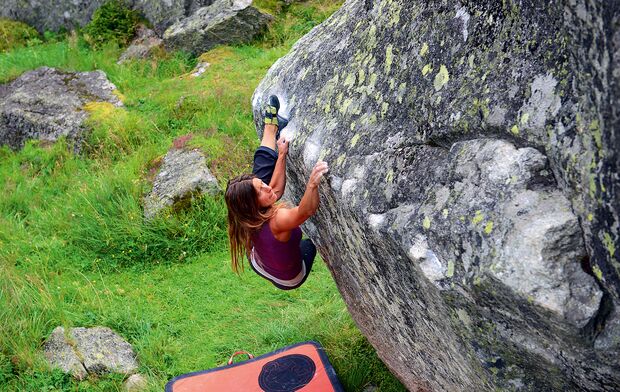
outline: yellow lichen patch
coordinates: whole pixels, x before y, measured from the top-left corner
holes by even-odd
[[[384,68],[386,74],[390,72],[393,60],[393,45],[388,45],[386,49]]]
[[[377,78],[378,78],[376,74],[374,74],[374,73],[370,75],[369,84],[371,86],[374,88],[375,84],[376,86]]]
[[[519,132],[519,127],[517,125],[513,125],[513,127],[511,129],[511,133],[513,133],[515,135],[519,135],[520,131]]]
[[[391,169],[387,172],[386,177],[386,182],[388,183],[392,183],[394,178],[394,171]]]
[[[348,74],[344,82],[344,86],[353,86],[355,83],[355,74],[351,73],[352,74]]]
[[[406,91],[407,83],[401,83],[398,88],[398,97],[397,99],[399,104],[403,102],[403,98]]]
[[[339,110],[340,112],[340,113],[344,115],[347,111],[352,102],[353,102],[352,99],[348,98],[343,102],[343,103]]]
[[[377,45],[377,39],[376,35],[377,29],[375,25],[374,24],[369,27],[366,43],[366,47],[368,51],[372,51]]]
[[[442,64],[438,72],[435,77],[434,81],[434,85],[435,91],[440,91],[443,87],[449,80],[449,74],[447,69],[445,65]]]
[[[433,71],[431,64],[426,64],[422,69],[422,75],[425,76],[429,73]]]
[[[592,268],[593,273],[599,281],[603,281],[603,275],[601,269],[597,266],[599,265],[594,265]]]
[[[447,217],[449,213],[448,209],[443,209],[442,212],[443,217],[446,218],[447,218]]]
[[[359,69],[358,74],[358,84],[361,85],[365,80],[365,71],[363,69]]]
[[[593,221],[593,215],[594,214],[590,213],[587,215],[587,220],[589,221]]]
[[[603,238],[603,242],[611,258],[613,258],[615,254],[615,245],[613,240],[610,234],[608,233],[604,233]]]
[[[428,52],[429,47],[427,43],[423,43],[422,48],[421,48],[419,53],[421,57],[424,57]]]
[[[470,68],[474,68],[474,64],[475,56],[474,54],[471,54],[468,59],[468,64]]]
[[[493,229],[494,223],[492,221],[488,221],[490,222],[487,222],[484,228],[484,231],[487,235],[491,233]]]
[[[337,106],[341,105],[344,94],[343,93],[339,93],[336,98],[336,106]]]
[[[596,146],[598,150],[599,157],[603,157],[603,151],[602,138],[601,131],[600,129],[598,120],[595,120],[590,123],[589,128],[595,142]]]
[[[331,106],[329,101],[327,101],[323,108],[323,109],[325,113],[329,113],[331,110]],[[342,109],[341,110],[342,112]]]
[[[346,157],[346,154],[344,153],[342,154],[338,157],[336,161],[336,165],[341,166],[344,161]]]
[[[596,182],[595,180],[595,176],[592,174],[591,173],[589,180],[589,193],[591,198],[594,198],[596,194],[597,190]]]
[[[431,224],[431,220],[430,218],[426,216],[422,222],[423,228],[427,230],[430,229]]]
[[[355,134],[351,140],[351,147],[355,147],[355,146],[359,140],[361,135],[357,134],[356,135]]]
[[[381,112],[381,117],[384,118],[387,113],[389,106],[390,105],[386,102],[384,102],[382,103]]]
[[[481,210],[477,210],[475,214],[474,218],[472,218],[472,224],[476,225],[481,222],[484,218],[484,215]]]
[[[448,266],[446,274],[446,277],[451,278],[454,274],[455,266],[454,261],[450,260],[448,262]]]
[[[521,126],[522,125],[526,125],[529,119],[529,113],[523,113],[520,119]]]

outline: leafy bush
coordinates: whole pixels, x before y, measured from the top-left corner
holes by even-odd
[[[128,43],[133,36],[135,32],[140,19],[137,12],[130,9],[124,0],[110,0],[102,5],[93,15],[92,21],[85,27],[85,37],[87,42],[94,47],[99,47],[109,42],[115,42],[124,45]]]
[[[31,27],[23,23],[6,19],[0,19],[0,52],[8,51],[14,48],[26,45],[32,43],[40,43],[39,35],[37,31]]]

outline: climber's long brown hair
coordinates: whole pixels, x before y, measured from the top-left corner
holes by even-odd
[[[280,205],[273,205],[267,208],[260,208],[258,201],[258,197],[252,182],[256,175],[250,175],[246,174],[234,178],[228,181],[225,196],[228,212],[228,233],[232,263],[232,270],[238,273],[240,269],[243,270],[243,261],[244,255],[250,255],[251,249],[251,237],[252,233],[259,229],[262,225],[273,217]]]

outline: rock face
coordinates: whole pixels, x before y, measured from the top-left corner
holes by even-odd
[[[63,136],[74,142],[79,140],[84,129],[83,124],[88,115],[84,108],[85,104],[92,102],[108,102],[116,106],[122,106],[121,100],[114,94],[116,87],[110,82],[102,71],[76,73],[64,72],[49,67],[43,67],[25,73],[11,83],[0,85],[0,145],[7,145],[14,149],[21,148],[26,140],[34,139],[52,142]]]
[[[0,17],[22,21],[34,27],[41,32],[48,30],[57,31],[62,28],[69,30],[84,26],[90,21],[93,14],[106,0],[58,0],[51,2],[35,0],[5,0],[0,11]],[[201,7],[211,4],[214,0],[126,0],[127,4],[137,10],[153,25],[156,32],[161,35],[172,24],[190,15]]]
[[[65,336],[65,331],[63,327],[56,327],[44,345],[44,353],[51,366],[60,368],[67,373],[72,373],[77,379],[84,379],[88,374],[97,375],[113,372],[129,375],[135,373],[138,368],[136,357],[131,345],[107,327],[79,328],[73,328],[68,332],[69,342]]]
[[[287,198],[298,203],[315,160],[324,159],[330,163],[330,173],[321,187],[321,207],[304,228],[326,261],[354,319],[385,362],[410,390],[585,390],[600,391],[620,389],[618,310],[620,306],[619,215],[620,88],[620,5],[582,0],[539,2],[456,1],[451,3],[396,0],[349,0],[336,14],[299,41],[289,54],[275,63],[255,92],[253,102],[257,131],[262,131],[260,111],[269,94],[278,94],[290,121],[282,135],[292,139],[287,170]]]
[[[191,15],[202,7],[212,4],[215,0],[132,0],[133,7],[138,10],[144,15],[146,19],[152,23],[155,31],[161,36],[168,27],[181,20]]]
[[[181,49],[196,55],[209,50],[218,45],[242,43],[248,42],[265,29],[268,22],[273,18],[269,15],[261,12],[251,6],[253,0],[218,0],[209,6],[201,8],[188,18],[184,19],[167,29],[163,37],[166,49]]]
[[[161,210],[176,203],[182,203],[201,193],[217,194],[220,190],[217,180],[210,172],[206,164],[205,156],[198,150],[187,150],[173,148],[165,156],[160,170],[155,178],[152,191],[144,200],[144,214],[146,219],[151,219]]]
[[[121,64],[126,61],[133,59],[144,59],[149,57],[153,51],[160,47],[163,41],[158,37],[154,31],[143,26],[139,26],[136,33],[136,36],[129,46],[121,55],[117,63]]]

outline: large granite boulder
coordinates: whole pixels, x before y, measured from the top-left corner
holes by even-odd
[[[260,11],[252,6],[252,0],[217,0],[212,5],[199,9],[191,16],[169,27],[164,34],[164,46],[168,49],[183,50],[196,55],[203,53],[218,45],[247,43],[264,30],[272,17]]]
[[[113,372],[128,375],[135,373],[139,366],[134,352],[131,345],[109,328],[103,327],[84,328],[80,327],[70,329],[67,335],[63,327],[56,327],[44,345],[44,354],[51,367],[57,367],[81,380],[90,375],[100,375]]]
[[[620,71],[620,4],[580,0],[544,2],[490,1],[429,2],[410,0],[348,0],[338,12],[299,41],[288,55],[276,62],[254,93],[253,104],[258,133],[262,128],[260,112],[270,93],[279,95],[290,122],[282,135],[292,139],[287,170],[287,198],[299,202],[312,167],[318,158],[330,162],[330,173],[321,187],[321,207],[303,229],[312,238],[329,267],[353,317],[386,364],[410,390],[529,390],[619,390],[620,382],[618,310],[620,289],[619,232]]]
[[[171,206],[181,209],[196,196],[207,193],[213,195],[220,192],[220,188],[216,178],[212,175],[207,166],[204,154],[198,149],[187,150],[183,148],[172,148],[164,157],[158,172],[154,180],[152,190],[144,199],[144,213],[145,219],[152,219],[159,212],[165,208]]]
[[[79,142],[85,129],[84,122],[88,116],[85,105],[92,102],[106,102],[116,106],[123,106],[115,92],[116,86],[110,82],[103,71],[81,72],[64,72],[50,67],[42,67],[23,74],[12,82],[0,85],[0,145],[7,145],[15,150],[21,148],[26,140],[33,139],[52,142],[65,135],[79,149]]]
[[[48,31],[57,31],[63,28],[69,30],[84,26],[90,21],[93,14],[107,0],[56,0],[51,2],[36,0],[4,0],[3,5],[0,9],[0,17],[22,21],[34,27],[41,32]],[[201,7],[211,4],[214,0],[126,0],[127,4],[141,13],[154,27],[158,34],[163,34],[166,28],[178,21],[190,15]]]

